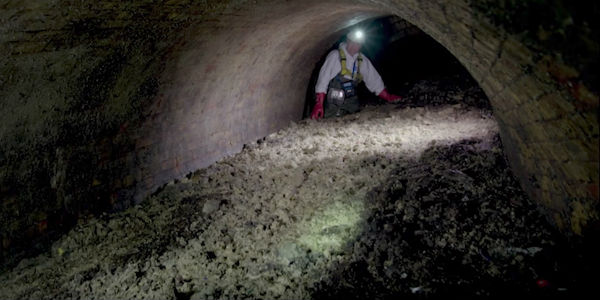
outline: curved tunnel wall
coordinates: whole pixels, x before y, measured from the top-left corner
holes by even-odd
[[[47,7],[54,14],[58,29],[48,29],[44,22],[29,22],[39,16],[42,6],[14,10],[31,13],[3,29],[4,45],[11,43],[11,58],[19,56],[20,64],[2,62],[11,66],[10,72],[22,76],[30,88],[40,81],[48,81],[52,72],[59,74],[57,84],[47,93],[24,96],[25,86],[13,87],[3,80],[3,113],[30,113],[20,109],[30,103],[40,106],[56,103],[65,97],[63,88],[80,82],[93,83],[96,75],[103,73],[111,85],[92,84],[92,89],[76,95],[98,95],[107,97],[81,97],[85,101],[99,102],[93,107],[80,106],[80,111],[100,113],[98,118],[80,123],[93,129],[98,124],[108,127],[107,132],[94,132],[87,138],[88,146],[63,143],[61,139],[37,143],[50,145],[50,150],[40,147],[40,153],[46,153],[46,163],[34,164],[47,169],[48,175],[29,184],[55,195],[43,201],[54,203],[18,203],[18,192],[4,184],[1,192],[4,212],[22,211],[32,206],[41,206],[42,214],[16,218],[43,233],[46,219],[55,208],[77,205],[64,200],[66,195],[77,193],[77,188],[88,189],[115,207],[125,207],[135,197],[138,201],[161,185],[240,150],[243,144],[254,141],[301,118],[306,87],[314,64],[330,45],[348,26],[368,18],[392,14],[403,18],[423,30],[454,54],[480,84],[490,99],[500,126],[506,153],[524,188],[565,233],[583,234],[598,219],[598,98],[581,85],[572,86],[577,78],[577,70],[552,57],[540,58],[513,35],[477,16],[469,1],[389,1],[293,1],[259,1],[255,3],[189,4],[185,1],[156,5],[140,1],[133,4],[106,3],[100,8],[79,7],[89,13],[63,21],[56,9],[69,1],[46,1]],[[74,168],[60,166],[75,163],[72,149],[85,153],[90,169],[103,171],[103,178],[96,179],[94,174],[79,177]],[[18,146],[20,139],[16,129],[36,133],[42,130],[27,122],[3,124],[2,136]],[[58,63],[66,59],[67,64],[80,65],[89,58],[110,69],[81,68],[77,81],[73,72],[58,72],[48,65],[67,68]],[[19,35],[32,30],[39,41],[46,35],[64,37],[53,51]],[[52,128],[65,128],[64,116],[77,115],[70,109],[44,115]],[[90,43],[98,49],[92,59],[77,49]],[[133,26],[138,38],[125,39],[119,34]],[[136,107],[125,110],[110,110],[113,102]],[[100,30],[91,36],[88,21],[98,22]],[[2,232],[4,248],[10,248],[9,234]],[[3,183],[11,184],[10,175],[16,172],[5,172]],[[110,26],[95,18],[102,11]],[[146,31],[133,25],[144,19]],[[58,51],[68,52],[70,56],[52,56]],[[124,55],[114,55],[114,47],[123,50]],[[161,33],[149,42],[145,35]],[[40,77],[26,77],[33,69]],[[68,184],[77,180],[85,186]],[[22,67],[26,62],[38,67]],[[52,125],[55,118],[64,121]],[[8,9],[20,5],[7,4]]]
[[[537,53],[531,51],[513,36],[483,21],[478,20],[472,10],[458,3],[451,5],[418,4],[422,9],[416,9],[406,1],[399,5],[397,13],[426,32],[455,55],[479,83],[489,98],[500,126],[502,140],[511,165],[526,192],[541,204],[560,228],[581,235],[583,228],[597,222],[598,192],[598,96],[566,89],[570,83],[564,81],[575,80],[573,70],[559,61],[547,57],[543,59],[536,58]]]

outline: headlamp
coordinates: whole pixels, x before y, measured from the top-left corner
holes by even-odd
[[[365,36],[365,35],[363,31],[359,29],[353,31],[348,34],[348,39],[349,39],[354,42],[362,44],[363,42],[364,44]]]

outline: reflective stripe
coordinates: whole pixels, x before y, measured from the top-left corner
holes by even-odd
[[[360,66],[362,62],[362,56],[359,52],[357,60],[358,62],[356,73],[356,77],[353,69],[352,73],[351,71],[347,69],[346,62],[346,58],[345,53],[341,47],[340,46],[339,51],[341,67],[341,75],[344,76],[348,75],[349,76],[354,80],[358,82],[362,81],[362,76],[360,73]]]

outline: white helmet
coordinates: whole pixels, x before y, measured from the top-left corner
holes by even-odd
[[[360,44],[363,44],[365,40],[365,35],[363,31],[359,29],[355,29],[357,30],[353,30],[347,34],[347,39]]]

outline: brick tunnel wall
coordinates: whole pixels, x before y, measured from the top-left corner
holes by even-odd
[[[0,5],[2,18],[0,72],[1,122],[0,187],[3,256],[25,237],[44,237],[89,214],[122,209],[142,199],[159,186],[240,150],[242,146],[302,118],[307,81],[316,61],[345,28],[367,18],[392,14],[399,16],[423,30],[454,54],[485,90],[495,110],[507,156],[523,187],[564,233],[583,234],[598,221],[598,99],[583,75],[587,64],[571,65],[554,52],[541,50],[501,22],[494,22],[495,15],[485,15],[489,1],[352,1],[343,6],[340,1],[230,1],[136,1],[132,2],[48,0],[25,4],[13,0]]]

